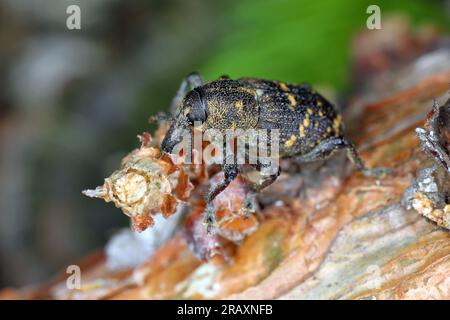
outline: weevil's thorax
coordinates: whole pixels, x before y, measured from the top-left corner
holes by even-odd
[[[207,118],[202,127],[204,130],[212,128],[223,131],[231,129],[235,130],[240,129],[246,130],[247,129],[257,128],[258,124],[258,117],[259,113],[257,99],[257,91],[251,87],[247,86],[243,82],[226,79],[211,82],[199,88],[202,93],[202,98],[206,106],[207,112]]]

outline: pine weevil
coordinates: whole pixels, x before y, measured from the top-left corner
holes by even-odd
[[[326,159],[335,150],[344,149],[355,166],[367,176],[384,174],[388,171],[382,168],[370,169],[366,168],[352,143],[346,138],[341,116],[336,108],[322,96],[305,83],[299,85],[276,81],[251,78],[242,78],[233,80],[226,76],[210,82],[205,83],[199,74],[191,73],[183,81],[172,103],[172,110],[176,110],[174,114],[174,120],[161,145],[163,151],[171,153],[176,145],[181,142],[183,130],[191,129],[195,122],[202,122],[201,130],[214,129],[222,131],[234,128],[245,129],[262,129],[269,130],[279,129],[279,156],[284,157],[292,157],[301,162],[308,162]],[[215,214],[212,202],[238,175],[243,169],[242,165],[235,163],[223,163],[222,168],[225,177],[223,181],[211,187],[206,196],[205,222],[209,232],[215,220]],[[254,195],[275,181],[281,172],[278,165],[270,174],[262,176],[258,183],[250,183]],[[260,171],[265,165],[259,162],[251,166]]]

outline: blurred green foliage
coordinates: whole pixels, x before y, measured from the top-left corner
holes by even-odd
[[[208,3],[215,9],[210,11],[209,23],[205,23],[214,35],[212,39],[199,40],[204,36],[204,31],[190,24],[170,32],[175,32],[179,42],[188,40],[195,49],[182,48],[186,56],[183,62],[173,66],[155,81],[145,83],[137,100],[138,107],[134,115],[135,129],[153,131],[157,126],[147,124],[148,117],[160,110],[166,111],[168,104],[185,75],[192,71],[198,71],[208,80],[216,79],[225,73],[233,78],[244,77],[256,77],[288,81],[294,83],[305,82],[327,86],[341,92],[349,89],[350,79],[350,52],[353,37],[366,28],[366,21],[369,15],[366,11],[368,6],[375,3],[381,8],[381,22],[383,28],[383,19],[392,14],[404,15],[416,27],[422,24],[431,24],[446,32],[450,31],[450,23],[443,1],[409,0],[379,0],[375,2],[368,0],[350,0],[346,1],[332,0],[309,1],[297,0],[226,0],[228,1]],[[125,135],[128,145],[136,145],[135,137]]]
[[[440,1],[386,0],[371,1],[367,0],[356,0],[344,1],[332,0],[310,1],[286,0],[238,0],[230,2],[221,19],[223,33],[210,53],[210,57],[199,69],[207,79],[213,79],[222,74],[227,74],[234,78],[244,76],[250,76],[277,79],[293,82],[305,82],[325,84],[343,90],[349,83],[349,62],[352,37],[359,31],[366,27],[366,21],[369,15],[365,11],[370,4],[377,4],[381,9],[381,22],[388,13],[400,13],[409,17],[412,24],[431,23],[448,31],[450,26],[448,15],[443,9],[444,3]]]

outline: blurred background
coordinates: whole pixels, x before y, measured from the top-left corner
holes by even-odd
[[[343,97],[351,91],[354,72],[351,67],[351,50],[354,36],[366,29],[367,8],[371,3],[380,6],[382,26],[386,16],[394,15],[419,30],[437,30],[442,33],[450,32],[450,1],[391,1],[352,1],[239,0],[231,1],[169,0],[0,0],[0,286],[18,286],[47,280],[51,275],[89,253],[101,248],[114,231],[129,224],[129,219],[112,205],[82,196],[81,190],[99,185],[118,165],[122,157],[139,144],[135,136],[142,131],[155,129],[148,122],[148,117],[160,110],[166,109],[180,82],[187,73],[197,70],[210,80],[226,73],[232,77],[249,76],[277,79],[293,82],[308,82],[327,90],[338,97]],[[81,10],[81,30],[67,30],[67,6],[77,4]]]

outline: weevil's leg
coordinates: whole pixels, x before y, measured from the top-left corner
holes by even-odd
[[[390,170],[385,168],[379,168],[369,169],[365,166],[363,162],[359,156],[355,147],[349,140],[344,137],[339,137],[335,138],[332,138],[322,142],[307,154],[295,157],[298,162],[310,162],[320,160],[324,160],[330,156],[333,151],[341,149],[346,149],[348,158],[352,161],[359,171],[360,171],[366,176],[383,176],[387,174],[390,174]]]
[[[344,138],[342,140],[343,146],[342,148],[346,149],[348,158],[352,161],[359,171],[360,171],[367,177],[382,177],[388,175],[392,175],[392,171],[387,168],[367,168],[360,157],[354,145],[348,139]]]
[[[347,150],[347,156],[357,168],[358,170],[363,172],[367,170],[367,169],[364,163],[360,157],[355,147],[351,142],[344,138],[341,139],[343,147],[340,147]]]
[[[256,212],[258,208],[258,205],[256,197],[257,193],[252,190],[247,193],[242,210],[244,211],[246,220],[247,219],[249,219],[251,214]]]
[[[235,164],[224,164],[222,167],[224,174],[224,180],[217,184],[212,186],[209,191],[206,197],[206,206],[204,222],[207,224],[207,232],[210,233],[212,229],[212,227],[215,222],[215,212],[213,204],[213,201],[217,195],[227,188],[228,185],[236,178],[239,173],[239,167]]]
[[[267,175],[262,174],[260,179],[257,183],[253,183],[249,186],[251,190],[247,193],[243,208],[247,219],[249,218],[251,213],[256,211],[257,207],[256,194],[262,191],[262,190],[270,185],[277,179],[281,172],[280,166],[277,166],[276,171],[271,173]],[[262,168],[271,168],[270,164],[266,166],[259,164],[256,168],[260,173]]]
[[[270,185],[277,179],[281,172],[281,170],[279,166],[277,166],[274,172],[270,172],[269,174],[262,174],[260,179],[257,183],[253,183],[251,186],[252,191],[258,193]],[[265,165],[261,165],[257,167],[257,170],[261,172],[262,168],[272,169],[271,165],[263,166]]]
[[[300,163],[303,162],[312,162],[320,160],[325,160],[330,156],[332,152],[340,148],[344,148],[343,140],[339,138],[332,138],[322,142],[307,153],[299,156],[295,156],[295,160]]]
[[[186,77],[182,82],[175,96],[172,100],[170,107],[170,113],[175,114],[177,108],[181,102],[185,95],[187,90],[191,90],[202,85],[204,82],[202,77],[196,72],[193,72],[186,76]]]

